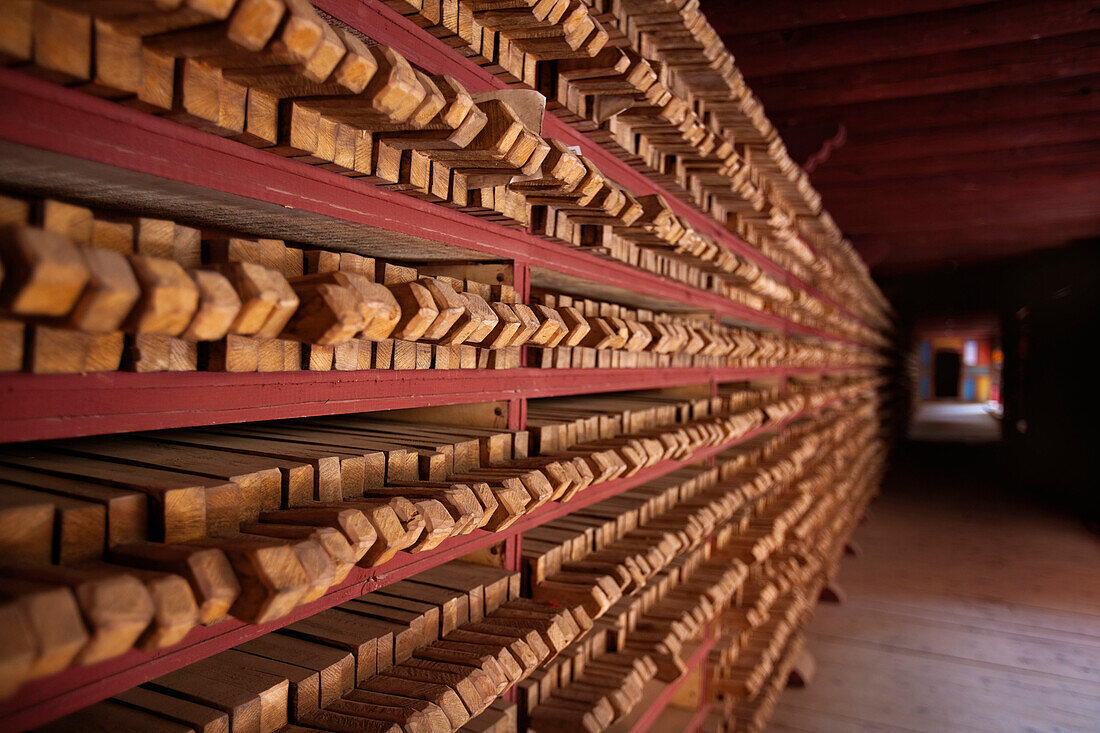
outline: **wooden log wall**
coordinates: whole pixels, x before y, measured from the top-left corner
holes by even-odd
[[[14,101],[0,109],[0,429],[0,722],[5,730],[412,733],[660,731],[665,708],[696,710],[692,731],[760,731],[804,649],[802,632],[884,470],[879,368],[888,362],[890,308],[695,4],[678,0],[195,0],[0,0],[0,86]]]

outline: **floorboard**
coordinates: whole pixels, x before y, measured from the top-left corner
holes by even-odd
[[[854,535],[862,553],[844,560],[838,582],[847,595],[844,604],[821,604],[807,632],[807,643],[817,662],[817,672],[809,688],[785,690],[768,731],[775,733],[919,732],[928,733],[1030,731],[1100,733],[1100,540],[1076,518],[1005,489],[998,446],[924,444],[904,447],[866,521]]]

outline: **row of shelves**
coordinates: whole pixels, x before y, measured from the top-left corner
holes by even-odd
[[[490,546],[505,543],[505,562],[518,563],[523,532],[656,479],[686,466],[706,460],[731,447],[772,431],[781,430],[793,421],[820,412],[834,403],[830,402],[762,426],[726,443],[698,450],[687,459],[666,461],[642,470],[629,477],[610,481],[582,493],[565,503],[552,502],[522,517],[505,530],[498,532],[478,530],[468,535],[447,540],[434,549],[415,554],[401,552],[390,562],[368,569],[354,569],[344,582],[330,589],[322,598],[298,608],[274,622],[256,625],[230,620],[194,629],[180,644],[153,652],[133,650],[113,659],[84,667],[73,667],[53,676],[26,683],[17,696],[0,703],[0,718],[10,730],[23,730],[68,713],[204,658],[228,649],[397,581]]]
[[[809,337],[859,345],[855,341],[736,303],[722,296],[546,240],[529,233],[284,158],[13,71],[0,69],[0,90],[8,102],[0,112],[0,180],[38,194],[71,197],[93,206],[120,206],[201,226],[233,228],[272,238],[302,239],[348,251],[414,261],[487,259],[506,260],[530,267],[531,283],[660,310],[712,312],[722,320]]]
[[[71,375],[6,374],[0,377],[0,399],[5,405],[0,421],[0,442],[13,442],[160,429],[482,402],[767,379],[806,378],[863,371],[867,368],[837,367],[712,367],[614,369],[398,370],[250,373],[185,372],[149,373],[111,372]]]
[[[258,149],[13,70],[0,68],[0,186],[215,229],[227,229],[412,263],[514,263],[509,280],[524,303],[532,286],[674,314],[711,314],[720,322],[871,349],[869,344],[749,307],[707,291],[508,226]],[[723,383],[777,380],[784,391],[788,379],[872,372],[870,367],[720,367],[541,369],[523,367],[512,369],[227,373],[223,372],[101,373],[58,375],[12,373],[0,375],[0,443],[148,430],[475,403],[496,411],[496,427],[526,428],[527,399],[679,387],[696,396]],[[318,599],[269,624],[251,625],[235,619],[193,629],[180,644],[153,652],[131,651],[104,662],[68,670],[24,685],[16,697],[0,702],[5,729],[20,730],[36,726],[385,586],[472,553],[497,552],[509,570],[519,570],[525,532],[642,485],[838,404],[836,400],[759,427],[724,444],[698,450],[687,459],[665,461],[625,478],[602,483],[563,503],[549,502],[498,533],[478,530],[417,554],[401,553],[382,566],[357,569]],[[551,112],[544,120],[543,133],[578,149],[615,182],[638,194],[662,195],[677,216],[786,285],[801,290],[843,316],[868,326],[867,321],[778,264],[706,215],[665,176],[652,177]],[[316,6],[373,39],[381,40],[430,73],[448,73],[473,92],[508,88],[506,83],[378,0],[317,0]],[[633,733],[662,729],[663,714],[693,676],[705,676],[706,657],[718,638],[708,632],[694,650],[680,679],[653,691],[623,727]],[[707,707],[691,715],[686,730],[701,727]]]

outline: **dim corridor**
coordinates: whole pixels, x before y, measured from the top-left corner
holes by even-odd
[[[989,732],[1026,731],[1100,731],[1100,542],[1079,519],[1003,490],[997,474],[1000,447],[912,443],[901,449],[867,520],[853,536],[861,554],[844,558],[838,581],[846,597],[841,605],[821,603],[808,629],[807,646],[817,661],[816,675],[809,688],[785,690],[768,732],[847,733],[851,731]]]

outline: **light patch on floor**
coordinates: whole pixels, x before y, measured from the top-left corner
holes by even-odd
[[[1000,441],[1001,433],[1000,421],[991,415],[983,403],[926,402],[917,408],[909,427],[909,438],[916,441],[931,442],[985,443]]]

